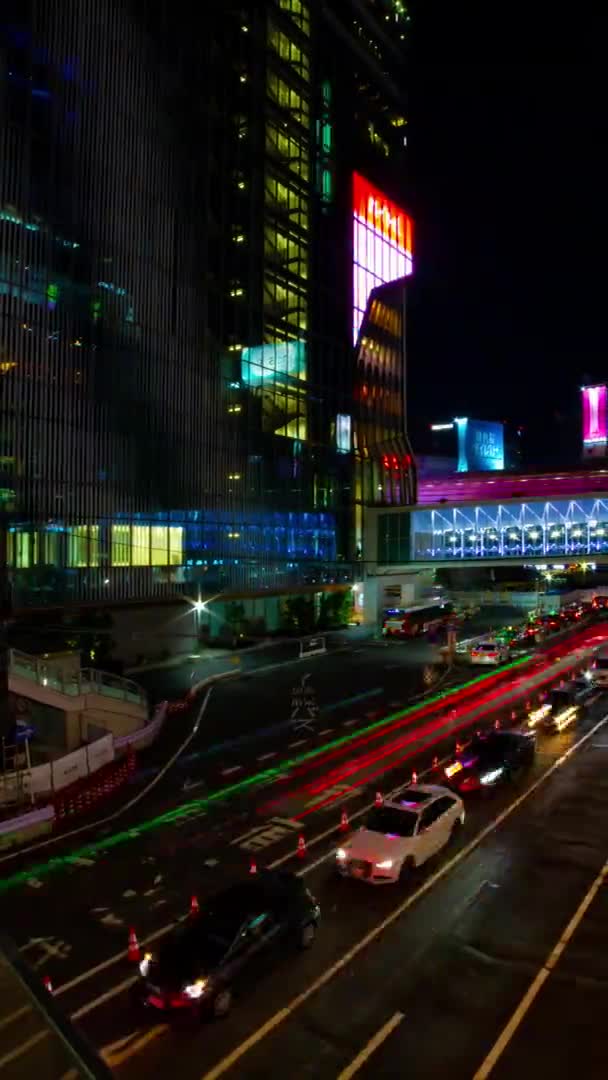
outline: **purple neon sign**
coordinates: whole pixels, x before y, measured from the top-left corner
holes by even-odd
[[[583,440],[585,445],[592,445],[606,442],[608,438],[608,392],[606,384],[582,387],[583,427]]]

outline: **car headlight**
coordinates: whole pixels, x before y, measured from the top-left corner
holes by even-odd
[[[192,999],[196,999],[201,997],[207,987],[208,983],[208,979],[198,979],[193,984],[185,985],[183,988],[184,995]]]
[[[392,868],[393,864],[393,859],[388,859],[381,862],[376,863],[376,868],[381,869],[388,869]]]
[[[152,960],[152,953],[145,953],[143,958],[140,962],[139,969],[141,976],[145,978],[148,975],[150,964]]]
[[[336,860],[343,861],[347,859],[348,855],[346,850],[342,848],[338,848],[336,852]]]
[[[501,776],[504,770],[501,766],[500,768],[490,771],[480,776],[480,783],[484,785],[488,785],[493,783]]]

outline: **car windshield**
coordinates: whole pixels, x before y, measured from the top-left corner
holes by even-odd
[[[366,824],[366,828],[371,831],[401,837],[410,837],[414,835],[418,817],[416,813],[409,810],[399,810],[388,807],[381,807],[373,810],[368,817]]]
[[[478,646],[478,651],[495,652],[498,648],[498,643],[485,643]]]

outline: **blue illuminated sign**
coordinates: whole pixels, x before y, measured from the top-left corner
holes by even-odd
[[[336,421],[336,447],[339,453],[348,453],[351,449],[351,417],[347,414],[337,414]]]
[[[496,422],[480,421],[467,418],[455,418],[458,435],[458,472],[499,471],[504,469],[504,433],[503,424]]]

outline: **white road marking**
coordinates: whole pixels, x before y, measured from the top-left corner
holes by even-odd
[[[590,887],[557,943],[551,951],[528,990],[517,1006],[514,1012],[480,1067],[474,1075],[473,1080],[486,1080],[516,1032],[540,991],[559,961],[562,954],[594,899],[597,893],[608,877],[608,862],[607,860]]]
[[[122,897],[125,899],[129,899],[137,896],[137,892],[132,889],[128,889],[123,892]]]
[[[124,920],[118,917],[111,912],[100,919],[101,924],[108,927],[116,927],[124,925]]]
[[[356,719],[352,719],[345,721],[344,720],[343,726],[349,727],[357,723],[358,719],[354,718]]]
[[[322,731],[318,732],[318,735],[321,736],[326,735],[332,732],[333,732],[334,728],[332,727],[328,727],[330,728],[323,729]]]
[[[259,756],[256,760],[259,762],[263,762],[277,756],[278,751],[272,751]]]
[[[72,865],[86,867],[95,866],[95,860],[87,858],[80,856],[76,857],[69,857],[69,860]]]
[[[379,1047],[385,1041],[401,1022],[404,1018],[404,1014],[400,1012],[396,1012],[379,1030],[347,1067],[339,1074],[338,1080],[350,1080],[368,1060]]]
[[[231,775],[243,769],[243,765],[236,765],[222,770],[221,775],[226,776]]]
[[[33,888],[37,889],[43,887],[43,882],[38,879],[34,878],[27,879],[27,885]]]
[[[608,721],[608,714],[585,735],[575,743],[544,773],[525,791],[507,807],[463,848],[439,868],[413,893],[367,933],[339,959],[314,980],[285,1007],[276,1013],[262,1026],[202,1076],[202,1080],[217,1080],[232,1068],[245,1054],[279,1026],[346,967],[402,915],[466,858],[567,761],[572,754],[591,739]],[[321,862],[332,855],[331,850],[317,862]],[[308,867],[301,871],[301,877],[313,867]]]
[[[31,1049],[50,1034],[50,1030],[44,1029],[17,1046],[11,1051],[0,1057],[0,1069],[1,1069]]]
[[[298,747],[303,745],[309,740],[305,739],[302,739],[289,743],[288,746],[289,749]]]
[[[212,868],[218,865],[219,860],[211,858],[204,861],[204,865],[210,868]]]

